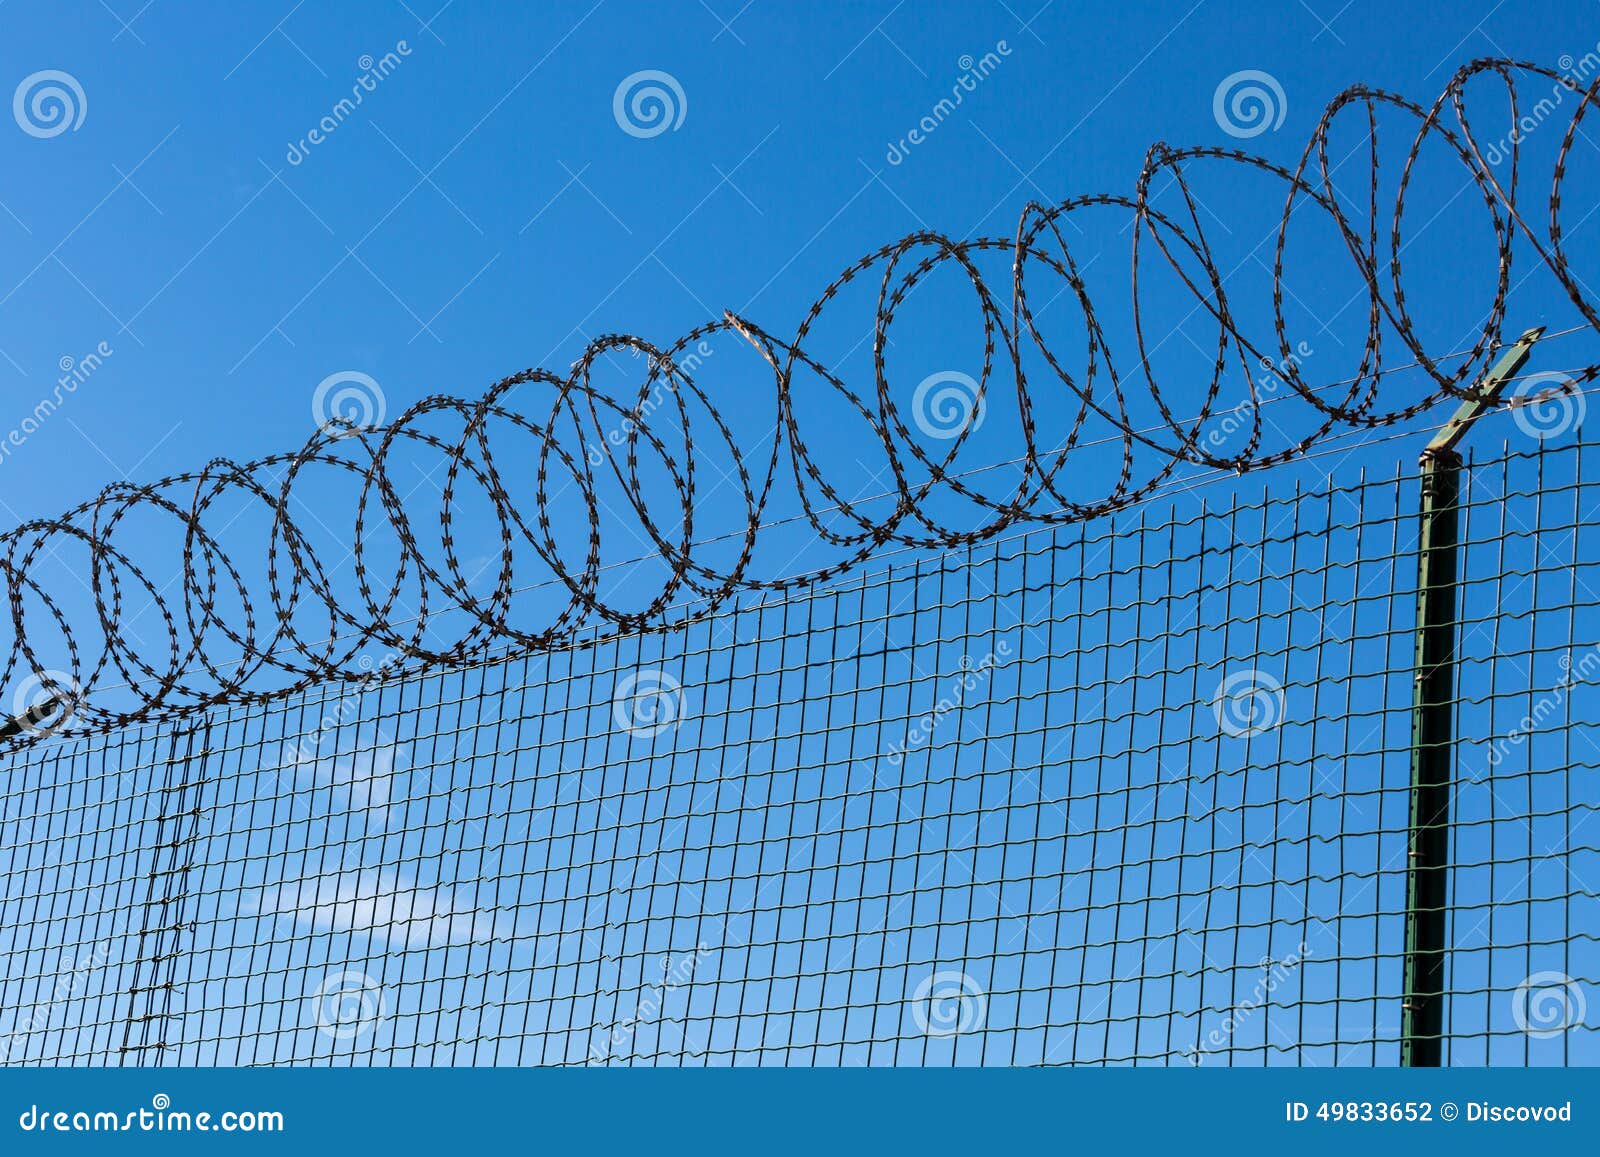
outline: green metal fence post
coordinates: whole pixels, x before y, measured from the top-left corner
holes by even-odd
[[[1437,1067],[1442,1059],[1448,899],[1457,620],[1460,475],[1462,459],[1456,447],[1479,415],[1494,404],[1509,379],[1524,365],[1543,327],[1524,332],[1479,382],[1479,397],[1465,402],[1429,443],[1421,455],[1419,563],[1409,825],[1404,998],[1402,1009],[1401,1064],[1410,1067]]]

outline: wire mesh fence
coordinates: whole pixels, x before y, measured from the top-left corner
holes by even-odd
[[[1417,477],[1405,468],[1217,503],[1156,500],[1113,517],[898,561],[795,593],[756,598],[676,630],[610,638],[193,714],[180,722],[13,747],[0,780],[0,1059],[12,1064],[352,1065],[1396,1064],[1400,1048],[1417,559]],[[1600,631],[1594,447],[1527,440],[1471,464],[1465,504],[1444,1060],[1453,1064],[1600,1063],[1586,995],[1600,979],[1599,808]]]

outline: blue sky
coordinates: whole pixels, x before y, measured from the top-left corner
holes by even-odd
[[[56,5],[13,0],[0,7],[0,93],[47,69],[76,84],[74,128],[37,134],[0,117],[0,397],[19,424],[71,363],[100,362],[54,413],[0,460],[0,520],[51,516],[125,477],[141,480],[297,448],[315,432],[314,397],[330,378],[376,383],[389,419],[436,392],[470,397],[527,366],[563,371],[601,334],[633,332],[661,345],[730,309],[787,338],[825,285],[864,253],[921,228],[967,237],[1011,235],[1026,202],[1131,190],[1150,143],[1237,145],[1214,111],[1218,84],[1239,71],[1267,72],[1282,90],[1281,123],[1243,144],[1291,167],[1326,100],[1358,81],[1430,102],[1456,68],[1477,56],[1504,55],[1553,64],[1600,44],[1591,4],[1396,6],[1328,0],[1274,6],[1213,2],[1119,6],[983,2],[958,4],[554,3],[530,6],[245,4],[189,9],[162,0]],[[1494,267],[1459,189],[1442,180],[1413,210],[1422,227],[1409,257],[1415,307],[1438,348],[1457,349],[1479,320]],[[1363,317],[1343,312],[1351,283],[1326,236],[1307,240],[1288,311],[1314,380],[1333,383],[1354,372]],[[1258,322],[1282,191],[1223,171],[1199,188],[1223,265],[1239,271],[1241,312]],[[957,283],[903,311],[891,353],[901,405],[929,372],[974,372],[982,335]],[[820,460],[852,495],[885,485],[880,467],[824,396],[806,395],[806,420]],[[1170,281],[1144,284],[1146,311],[1184,337],[1161,356],[1178,413],[1197,410],[1183,359],[1209,364],[1205,327]],[[728,352],[721,344],[703,376],[744,446],[770,434],[770,384]],[[1110,215],[1075,236],[1109,328],[1127,337],[1128,235]],[[851,289],[815,343],[848,372],[867,375],[873,283]],[[318,757],[334,804],[386,825],[389,796],[354,798],[352,783],[412,775],[417,761],[376,770],[378,740],[353,733],[372,774]],[[629,131],[616,115],[619,85],[646,70],[671,77],[677,116],[668,132]],[[381,867],[318,860],[340,844],[334,829],[304,837],[302,872],[334,881],[332,897],[395,890]],[[1548,280],[1518,281],[1507,328],[1572,326],[1575,314]],[[299,494],[323,534],[337,544],[354,517],[349,482],[314,478]],[[966,467],[1014,457],[1005,416],[996,414],[962,452]],[[217,867],[219,889],[256,888],[261,909],[319,910],[290,875],[271,895]],[[389,904],[394,920],[432,911],[470,942],[477,927],[439,894]],[[909,133],[990,53],[982,79],[911,148]],[[782,541],[761,559],[773,575],[825,561],[826,552]],[[497,547],[481,508],[463,514],[466,563],[491,557]],[[169,537],[126,538],[158,581],[173,569]],[[739,525],[726,487],[695,513],[710,534]],[[427,511],[439,479],[423,456],[401,464]],[[1339,469],[1391,468],[1397,451],[1388,443],[1340,459]],[[648,553],[648,540],[630,530],[606,539],[607,562]],[[309,135],[366,76],[361,103],[316,142]],[[1398,407],[1424,393],[1416,375],[1400,375],[1384,397]],[[1093,498],[1109,467],[1102,457],[1073,476]],[[507,456],[524,491],[535,457],[526,444]],[[246,815],[275,801],[248,798],[245,781],[230,804]],[[1571,238],[1575,258],[1593,254],[1593,224]],[[616,383],[637,381],[638,366],[611,357]],[[305,762],[283,757],[278,768],[237,767],[246,780]],[[1394,165],[1408,141],[1394,137],[1385,158]],[[540,980],[581,987],[578,972]],[[589,748],[578,766],[609,766]],[[428,855],[449,841],[431,829]],[[221,929],[244,909],[215,913]]]
[[[1,458],[8,520],[50,516],[127,477],[142,480],[297,448],[316,431],[318,386],[355,380],[381,393],[387,419],[434,393],[475,397],[500,377],[533,366],[564,372],[594,338],[621,331],[663,345],[729,309],[787,337],[824,286],[864,252],[923,228],[963,238],[1012,236],[1025,204],[1099,192],[1129,193],[1152,141],[1250,147],[1292,166],[1325,101],[1359,81],[1431,101],[1457,66],[1481,54],[1580,60],[1596,41],[1581,5],[1494,11],[1451,5],[1398,18],[1382,5],[1159,4],[1111,11],[1048,3],[1032,13],[1010,5],[633,6],[611,3],[423,11],[403,4],[231,6],[224,12],[9,3],[4,10],[6,75],[64,71],[82,91],[70,131],[7,132],[0,140],[0,386],[19,423],[56,389],[61,366],[100,361],[60,408]],[[1488,301],[1494,260],[1459,168],[1411,199],[1406,257],[1412,305],[1434,350],[1463,348]],[[1365,317],[1336,237],[1324,230],[1290,251],[1289,347],[1306,352],[1308,380],[1331,383],[1356,374]],[[1195,189],[1241,317],[1262,324],[1282,187],[1201,163]],[[933,373],[977,374],[982,338],[970,291],[942,270],[898,314],[887,357],[898,406]],[[1216,332],[1170,276],[1146,266],[1141,291],[1167,399],[1181,415],[1197,411]],[[1131,350],[1128,214],[1100,209],[1075,216],[1068,232],[1126,374]],[[849,497],[881,493],[888,481],[882,454],[829,389],[801,382],[801,426],[833,483]],[[700,375],[742,447],[766,450],[774,424],[770,378],[743,347]],[[807,346],[869,395],[873,273],[839,299]],[[1242,141],[1218,123],[1215,95],[1228,76],[1265,71],[1282,91],[1273,128]],[[665,72],[682,94],[670,132],[626,132],[615,111],[626,78]],[[296,493],[319,513],[306,530],[342,556],[354,531],[355,490],[310,471]],[[991,393],[985,425],[964,442],[952,468],[982,466],[1018,455],[1016,408]],[[484,506],[465,496],[458,519],[463,567],[492,589],[497,544]],[[697,538],[739,529],[737,490],[710,473],[704,424]],[[401,451],[394,470],[419,525],[437,517],[441,460]],[[1539,280],[1519,285],[1509,326],[1569,324],[1575,315]],[[160,582],[175,540],[127,523],[118,541]],[[835,559],[775,535],[755,570],[774,577]],[[653,543],[626,517],[604,533],[603,563],[655,554]],[[1072,346],[1074,318],[1058,288],[1032,296],[1044,330]],[[1068,472],[1084,501],[1104,494],[1109,458],[1084,455]],[[615,352],[602,361],[606,387],[631,398],[641,368]],[[259,584],[260,521],[238,523],[240,566]],[[578,506],[556,509],[556,535],[573,552],[585,538]],[[1365,196],[1363,170],[1349,147],[1336,161],[1348,196]],[[1070,410],[1040,406],[1042,438],[1064,436]],[[1388,190],[1410,136],[1385,137]],[[1384,399],[1403,406],[1425,390],[1404,374]],[[782,486],[763,514],[769,522],[799,513]],[[55,591],[77,589],[45,559],[35,573]],[[949,115],[935,110],[975,69],[981,74]],[[647,598],[660,577],[649,565],[625,572]],[[1222,402],[1243,401],[1248,383],[1232,373]],[[61,540],[61,568],[87,565]],[[1134,419],[1156,418],[1135,389]],[[1155,203],[1181,213],[1170,184]],[[345,562],[342,597],[358,597]],[[1412,359],[1394,342],[1386,364]],[[511,489],[526,504],[527,473]]]
[[[565,368],[591,336],[622,330],[662,341],[732,307],[788,333],[816,291],[862,252],[925,225],[959,235],[1010,233],[1026,200],[1129,188],[1149,142],[1233,144],[1212,119],[1212,92],[1226,74],[1261,67],[1280,78],[1288,103],[1282,128],[1251,143],[1291,162],[1324,101],[1360,81],[1430,99],[1460,62],[1495,53],[1546,61],[1593,47],[1591,7],[1578,4],[1420,6],[1399,17],[1391,5],[1178,3],[1125,6],[962,4],[681,5],[565,4],[466,6],[237,4],[220,10],[172,5],[12,3],[1,12],[5,77],[58,67],[81,81],[88,109],[79,128],[46,140],[8,131],[0,139],[0,387],[9,406],[27,408],[55,384],[58,362],[108,342],[116,353],[72,406],[6,461],[6,503],[23,518],[80,502],[124,470],[144,479],[191,468],[218,454],[244,458],[297,446],[310,434],[310,395],[329,373],[360,370],[381,383],[391,416],[433,391],[471,394],[529,364]],[[615,85],[642,68],[671,72],[688,98],[681,127],[647,140],[620,132],[611,113]],[[962,55],[980,56],[1004,39],[1012,52],[960,111],[897,167],[885,155],[957,80]],[[358,80],[362,55],[380,57],[404,40],[411,53],[348,120],[297,167],[284,156]]]

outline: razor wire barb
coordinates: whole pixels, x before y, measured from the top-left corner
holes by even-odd
[[[26,676],[63,707],[52,733],[83,734],[221,704],[258,702],[327,681],[369,680],[374,647],[401,663],[447,667],[477,660],[497,646],[534,652],[565,644],[594,623],[621,633],[663,629],[714,613],[740,592],[790,592],[848,572],[890,545],[950,549],[980,543],[1014,527],[1084,522],[1150,496],[1182,463],[1236,473],[1299,459],[1339,432],[1393,426],[1445,400],[1473,396],[1472,372],[1501,343],[1515,239],[1524,236],[1591,329],[1600,330],[1600,317],[1564,247],[1562,195],[1572,145],[1599,89],[1534,63],[1488,58],[1463,66],[1428,107],[1383,90],[1355,85],[1328,103],[1294,169],[1230,148],[1152,146],[1130,196],[1101,194],[1024,207],[1014,236],[964,239],[918,231],[863,257],[822,290],[789,339],[730,311],[663,348],[632,335],[598,337],[566,373],[533,368],[503,379],[477,399],[431,395],[386,426],[330,422],[298,450],[241,463],[225,459],[148,484],[117,483],[61,517],[29,521],[0,536],[12,635],[0,687]],[[1023,443],[1016,489],[993,496],[950,469],[971,431],[965,427],[939,452],[920,445],[895,404],[886,358],[889,331],[909,293],[940,267],[953,267],[971,283],[982,313],[983,363],[976,399],[1013,387]],[[1498,255],[1493,298],[1469,347],[1449,354],[1426,348],[1408,309],[1401,264],[1402,222],[1418,156],[1433,141],[1454,158],[1479,192]],[[1355,377],[1330,384],[1309,379],[1292,353],[1284,315],[1291,228],[1309,217],[1334,225],[1367,295],[1367,343]],[[1242,326],[1225,290],[1185,169],[1211,161],[1277,179],[1286,193],[1272,269],[1272,332]],[[1536,226],[1518,193],[1529,186],[1514,133],[1509,168],[1496,173],[1467,119],[1466,92],[1478,77],[1505,85],[1513,125],[1518,122],[1518,78],[1543,77],[1579,95],[1551,173],[1548,223]],[[877,515],[844,494],[812,451],[794,400],[801,380],[832,390],[867,423],[894,481],[892,509]],[[1170,270],[1217,330],[1215,360],[1203,389],[1178,392],[1156,380],[1139,286],[1153,260]],[[1134,351],[1112,349],[1061,225],[1092,207],[1125,211],[1131,219]],[[743,339],[771,373],[777,417],[765,456],[743,447],[711,395],[694,381],[684,352],[716,334]],[[314,467],[330,467],[358,484],[351,557],[360,604],[346,605],[296,512],[296,482]],[[613,480],[668,571],[653,596],[627,608],[602,595],[599,479]],[[848,283],[878,276],[870,385],[853,386],[808,352],[807,340]],[[752,564],[773,496],[789,474],[806,521],[838,558],[798,574],[759,573]],[[731,463],[745,514],[732,561],[714,565],[697,536],[697,472],[706,454]],[[389,463],[405,447],[425,448],[446,462],[437,552],[422,544]],[[1029,278],[1064,282],[1081,311],[1089,340],[1081,368],[1049,346],[1030,305]],[[1372,165],[1365,227],[1342,201],[1329,160],[1329,138],[1350,119],[1366,125]],[[1250,368],[1270,363],[1313,415],[1310,433],[1272,446]],[[240,498],[270,519],[264,585],[228,554],[216,511]],[[1201,438],[1231,368],[1249,380],[1249,436],[1237,453],[1215,454]],[[40,558],[69,545],[86,551],[94,614],[71,614],[35,575]],[[1380,243],[1378,113],[1415,120],[1390,213],[1386,261]],[[175,520],[183,540],[177,575],[153,574],[118,531],[150,516]],[[1115,480],[1102,494],[1075,493],[1069,465],[1099,429],[1121,448]],[[1380,405],[1386,333],[1393,333],[1430,381],[1425,397]],[[528,434],[538,443],[532,500],[514,499],[495,453],[495,431]],[[518,622],[518,568],[532,555],[566,600],[538,626]],[[648,355],[648,373],[636,397],[603,389],[592,376],[598,358],[617,349]],[[458,502],[468,490],[491,503],[497,542],[457,542]],[[559,543],[551,518],[556,493],[587,515],[587,546],[579,559]],[[148,647],[130,636],[125,620],[136,596],[159,611],[160,641]],[[1071,432],[1053,449],[1040,444],[1034,411],[1066,404]],[[951,493],[977,506],[983,516],[971,527],[943,523],[935,499]],[[498,558],[492,593],[472,593],[463,557]],[[988,284],[977,260],[984,254],[1010,256],[1009,295]],[[643,480],[641,450],[670,481],[667,518]],[[399,543],[391,578],[369,556],[375,526]],[[551,391],[549,411],[524,412],[511,396],[527,386]],[[1177,190],[1181,211],[1157,209],[1151,189],[1164,176]],[[432,639],[445,611],[471,624],[451,642]],[[611,422],[627,430],[622,450],[604,437],[593,452],[587,435]],[[1162,417],[1146,428],[1130,417],[1135,391]],[[1030,381],[1024,360],[1037,357],[1048,367],[1045,391]],[[665,381],[673,404],[653,413],[645,404]],[[1600,377],[1600,364],[1573,370],[1575,387]],[[65,671],[45,659],[46,637],[65,658]],[[424,423],[460,422],[448,437]],[[111,687],[129,689],[126,703],[104,694]]]

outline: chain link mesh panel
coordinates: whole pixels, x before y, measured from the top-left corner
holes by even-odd
[[[751,602],[687,627],[310,693],[87,738],[34,742],[6,752],[0,791],[0,1054],[8,1064],[352,1065],[1392,1064],[1399,1060],[1416,586],[1417,480],[1405,471],[1205,506],[1189,498],[860,573],[826,587]],[[1592,449],[1526,442],[1470,467],[1465,516],[1445,1061],[1460,1064],[1600,1062],[1585,998],[1600,978],[1597,754],[1600,559]]]

